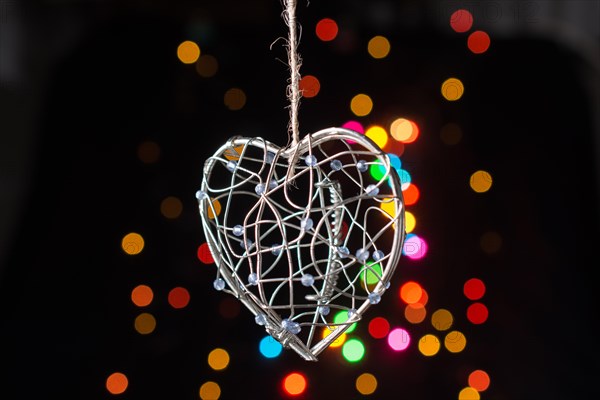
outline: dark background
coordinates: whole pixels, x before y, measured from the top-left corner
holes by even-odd
[[[399,114],[416,120],[422,133],[401,158],[421,190],[421,199],[413,208],[419,233],[427,239],[430,253],[422,261],[401,260],[392,291],[411,279],[419,280],[429,292],[428,311],[445,307],[455,315],[455,327],[467,335],[467,349],[456,355],[443,350],[431,359],[421,355],[415,346],[417,337],[434,332],[429,324],[407,324],[397,295],[387,296],[371,316],[381,315],[411,331],[415,343],[404,353],[392,353],[384,342],[369,338],[366,321],[356,331],[365,341],[368,355],[358,364],[347,364],[336,351],[326,351],[317,363],[307,363],[290,350],[269,361],[256,350],[263,333],[244,309],[235,319],[223,318],[217,310],[226,295],[212,290],[215,268],[198,262],[195,251],[204,240],[194,195],[200,185],[202,164],[230,135],[260,136],[284,145],[287,139],[285,47],[275,39],[287,35],[279,1],[36,1],[0,1],[0,201],[0,354],[2,399],[66,398],[89,399],[112,398],[104,387],[106,376],[117,370],[127,374],[130,384],[122,399],[197,399],[199,386],[209,379],[220,383],[223,399],[282,398],[281,379],[292,370],[305,373],[309,383],[305,399],[361,398],[353,385],[360,372],[372,372],[380,382],[373,399],[456,399],[472,369],[485,369],[492,380],[482,399],[585,399],[598,392],[594,379],[598,372],[596,269],[598,265],[599,29],[600,7],[598,1],[484,1],[480,2],[372,1],[300,1],[302,73],[318,75],[323,89],[316,98],[302,100],[300,111],[301,134],[353,120],[348,101],[359,91],[372,95],[375,110],[360,122],[387,124]],[[475,17],[474,28],[488,31],[493,42],[486,54],[474,55],[466,48],[466,36],[449,29],[449,14],[465,6]],[[473,275],[485,280],[490,318],[484,325],[470,325],[464,314],[469,303],[462,293],[462,284]],[[177,45],[190,38],[220,62],[214,78],[203,78],[176,58]],[[153,287],[156,297],[149,309],[158,321],[152,335],[136,334],[132,322],[140,311],[130,300],[131,289],[142,282]],[[346,32],[345,39],[323,44],[314,34],[314,25],[323,17],[333,17]],[[393,51],[384,60],[373,60],[366,52],[366,42],[377,33],[389,37]],[[466,94],[457,102],[446,102],[440,94],[440,84],[451,75],[462,78]],[[475,194],[468,186],[469,175],[480,168],[489,171],[495,180],[489,193]],[[139,256],[129,257],[119,247],[124,233],[142,232],[147,245]],[[215,347],[227,348],[232,360],[226,371],[214,372],[206,364],[206,355]],[[241,87],[249,98],[243,110],[232,111],[223,106],[223,94],[231,87]],[[187,308],[175,310],[166,303],[169,289],[184,285],[192,297]],[[174,195],[183,202],[183,214],[173,221],[160,215],[160,201]],[[162,149],[157,163],[143,164],[137,156],[138,145],[150,139]],[[443,126],[450,122],[460,124],[464,135],[456,146],[447,146],[439,137]],[[480,237],[491,230],[503,238],[500,250],[490,255],[480,249]]]

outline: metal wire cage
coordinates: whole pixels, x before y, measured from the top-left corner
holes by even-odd
[[[217,267],[217,276],[213,283],[215,289],[235,296],[254,314],[256,322],[285,347],[293,349],[305,359],[315,361],[318,355],[364,315],[368,308],[380,301],[398,264],[405,236],[404,207],[399,177],[386,154],[369,138],[350,130],[333,127],[308,135],[292,146],[281,148],[261,138],[232,137],[205,162],[201,189],[196,193],[203,229]]]

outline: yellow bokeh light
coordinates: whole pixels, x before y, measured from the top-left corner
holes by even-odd
[[[361,394],[365,395],[369,395],[375,392],[377,385],[377,380],[373,374],[367,373],[362,373],[356,380],[356,388]]]
[[[424,335],[419,341],[418,344],[419,351],[426,356],[432,356],[438,353],[440,349],[441,345],[440,340],[436,336],[431,334]]]
[[[432,326],[437,330],[441,331],[445,331],[449,329],[452,325],[453,321],[453,316],[448,310],[444,309],[438,309],[432,314],[431,319]]]
[[[143,238],[139,233],[132,232],[125,235],[122,240],[121,245],[122,249],[129,255],[136,255],[140,253],[143,249],[145,243]]]
[[[366,130],[365,135],[375,142],[381,149],[387,144],[388,138],[388,134],[383,127],[375,125],[370,127]]]
[[[369,114],[372,110],[373,106],[373,101],[368,95],[364,94],[358,94],[352,98],[350,106],[352,112],[357,116],[365,116]]]
[[[161,214],[165,217],[170,219],[174,219],[179,217],[182,211],[183,206],[181,200],[174,196],[170,196],[162,200],[160,207]]]
[[[213,219],[220,214],[221,210],[221,204],[218,199],[213,199],[211,203],[213,207],[209,206],[208,207],[207,212],[209,219]]]
[[[238,88],[232,88],[227,90],[224,96],[224,103],[227,108],[234,111],[242,109],[246,103],[246,95],[244,91]]]
[[[371,56],[376,59],[385,58],[389,53],[391,48],[390,43],[388,39],[382,36],[374,36],[368,43],[368,51]]]
[[[334,340],[328,347],[335,348],[342,346],[345,341],[347,337],[346,333],[342,333],[339,337]],[[338,328],[339,330],[339,326],[333,326],[329,327],[324,327],[322,337],[325,338],[334,333]]]
[[[189,40],[183,42],[178,46],[177,51],[177,55],[180,61],[185,64],[190,64],[195,63],[198,59],[200,55],[200,49],[198,45],[194,42]]]
[[[464,388],[460,391],[458,396],[458,400],[480,400],[480,395],[477,390],[471,387],[467,387],[465,388]]]
[[[218,69],[218,61],[214,56],[210,55],[203,55],[199,57],[196,63],[196,70],[199,75],[206,78],[213,77],[217,73]]]
[[[230,357],[227,351],[221,348],[216,348],[209,353],[208,358],[208,363],[211,368],[215,370],[222,370],[224,369],[229,365]]]
[[[478,193],[482,193],[486,192],[491,188],[492,184],[492,177],[490,173],[486,171],[480,170],[475,172],[471,175],[469,183],[471,187],[474,191]]]
[[[466,346],[466,342],[467,344],[466,338],[462,332],[458,331],[451,331],[445,336],[444,344],[447,350],[453,353],[457,353],[462,351]]]
[[[136,317],[134,323],[134,327],[137,332],[141,334],[147,334],[151,333],[155,330],[156,326],[156,319],[152,314],[148,313],[143,313]]]
[[[215,382],[209,381],[206,382],[200,387],[199,394],[201,400],[218,400],[221,395],[221,391],[220,386]]]
[[[409,211],[405,211],[405,229],[407,233],[409,233],[413,231],[416,225],[416,219],[414,215],[410,212]]]
[[[450,101],[455,101],[461,98],[464,92],[464,85],[459,79],[455,78],[450,78],[444,81],[441,87],[441,92],[444,98]]]

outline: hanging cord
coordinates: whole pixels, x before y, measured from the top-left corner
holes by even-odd
[[[283,0],[286,7],[284,14],[284,20],[289,29],[287,45],[288,61],[291,76],[287,90],[287,96],[290,103],[289,108],[290,119],[288,127],[288,133],[292,139],[292,146],[296,146],[299,141],[299,131],[298,112],[301,95],[299,88],[299,83],[301,59],[297,50],[297,29],[295,13],[296,5],[296,0]]]

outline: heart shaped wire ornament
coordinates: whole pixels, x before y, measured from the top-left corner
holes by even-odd
[[[404,207],[400,180],[387,155],[368,137],[344,128],[332,127],[307,135],[299,141],[297,115],[299,96],[294,10],[296,1],[287,0],[286,22],[290,29],[288,52],[292,75],[289,87],[291,144],[282,148],[260,137],[232,137],[204,163],[201,187],[196,193],[204,233],[217,267],[217,276],[213,283],[214,289],[233,295],[253,313],[255,321],[286,348],[294,350],[306,360],[317,361],[317,356],[362,318],[368,308],[380,302],[398,265],[405,236]],[[340,313],[345,314],[343,318],[335,318]]]

